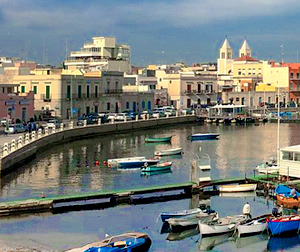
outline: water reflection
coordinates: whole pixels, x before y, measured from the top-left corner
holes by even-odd
[[[268,251],[280,251],[290,249],[292,248],[298,251],[300,250],[300,236],[298,235],[293,235],[295,236],[287,237],[270,237],[268,242],[267,247]]]
[[[166,239],[170,241],[176,241],[181,240],[194,236],[199,235],[199,233],[198,228],[194,228],[184,230],[180,232],[170,232],[167,237]]]
[[[207,251],[211,250],[216,246],[227,242],[230,241],[230,237],[232,236],[232,233],[227,233],[225,234],[208,237],[201,237],[201,238],[198,243],[198,250],[201,251]]]

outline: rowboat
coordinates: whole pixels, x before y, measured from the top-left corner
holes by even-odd
[[[296,190],[284,185],[279,185],[275,188],[276,200],[276,204],[279,205],[283,206],[283,207],[291,209],[300,207],[300,202],[298,199],[300,195],[300,193],[296,191]]]
[[[257,187],[257,184],[240,184],[236,185],[223,185],[219,186],[219,192],[240,192],[255,191]]]
[[[123,158],[109,159],[107,161],[107,166],[110,167],[117,167],[119,162],[127,161],[136,160],[143,160],[147,158],[145,157],[125,157],[127,158]]]
[[[75,248],[67,251],[68,252],[121,252],[125,251],[129,252],[134,251],[148,251],[151,245],[151,240],[147,234],[146,233],[132,232],[130,233],[125,233],[118,235],[105,238],[107,239],[99,240],[101,241],[91,243],[79,248]]]
[[[168,136],[170,137],[149,137],[145,138],[145,142],[147,143],[162,142],[170,142],[172,137],[173,136]]]
[[[138,159],[136,160],[132,160],[122,161],[118,162],[118,169],[126,169],[137,168],[141,168],[146,165],[153,165],[158,163],[160,161],[157,159],[144,159],[140,160]]]
[[[265,215],[258,216],[244,221],[239,223],[236,228],[237,228],[237,232],[239,237],[245,235],[249,235],[253,234],[260,233],[264,232],[267,228],[268,224],[267,223],[268,219],[272,217],[272,214],[263,214]]]
[[[229,216],[223,217],[213,221],[207,222],[202,222],[200,221],[198,222],[200,233],[203,236],[216,235],[224,233],[233,232],[235,229],[237,224],[247,219],[247,215],[232,215],[234,216]]]
[[[213,211],[214,212],[200,212],[194,215],[192,215],[176,218],[172,218],[166,219],[166,221],[170,226],[171,230],[172,230],[194,226],[198,225],[198,222],[201,221],[213,221],[211,220],[216,219],[219,217],[217,212]]]
[[[144,165],[141,169],[142,172],[155,172],[159,171],[166,170],[170,169],[172,165],[172,162],[162,162],[164,163],[159,163],[152,165]]]
[[[163,174],[172,173],[172,170],[171,169],[167,169],[165,170],[158,171],[152,172],[146,172],[142,171],[141,174],[141,176],[145,176],[146,177],[150,176],[159,175]]]
[[[193,209],[184,210],[180,211],[168,212],[163,212],[160,214],[161,218],[161,219],[164,223],[167,219],[173,218],[177,218],[192,215],[194,215],[203,211],[199,208],[195,208]]]
[[[160,156],[175,155],[180,155],[182,152],[182,148],[174,148],[172,149],[168,149],[159,151],[155,151],[154,154],[156,156]]]
[[[283,216],[271,218],[268,221],[268,228],[271,234],[275,236],[277,235],[281,235],[285,233],[295,233],[295,234],[299,231],[300,227],[300,216],[299,214],[295,214],[293,215]]]
[[[218,133],[196,133],[189,136],[190,140],[211,140],[216,139],[218,138],[220,134]]]

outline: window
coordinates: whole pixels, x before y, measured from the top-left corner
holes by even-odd
[[[251,76],[251,68],[248,68],[248,76]]]
[[[242,75],[245,75],[245,69],[242,69]]]
[[[258,68],[258,73],[260,76],[261,72],[261,68]]]
[[[21,86],[21,93],[25,93],[25,86]]]
[[[98,98],[98,86],[95,86],[95,98]]]
[[[252,75],[255,75],[256,72],[254,67],[252,70]]]
[[[130,106],[129,102],[126,102],[126,109],[129,109],[130,107]]]
[[[37,94],[37,86],[33,86],[33,90],[34,94]]]
[[[70,99],[71,97],[71,87],[69,84],[67,87],[67,91],[66,98]]]
[[[110,102],[107,102],[107,111],[110,111]]]
[[[290,74],[290,78],[293,79],[294,75],[292,71]]]
[[[50,99],[50,86],[46,86],[46,99]]]
[[[78,98],[81,98],[82,96],[82,92],[81,85],[78,85]]]
[[[87,96],[85,97],[90,98],[90,86],[88,84],[86,88],[88,89],[86,89],[87,95],[86,93]]]
[[[300,161],[300,153],[294,153],[294,161]]]
[[[299,79],[299,73],[297,73],[297,79]]]
[[[225,52],[222,52],[221,54],[221,58],[224,59],[225,59]]]
[[[172,82],[170,79],[169,83],[171,84]]]
[[[241,75],[241,69],[238,69],[238,75]]]
[[[236,97],[236,102],[239,102],[239,97]]]

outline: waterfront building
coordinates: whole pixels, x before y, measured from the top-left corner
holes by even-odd
[[[188,108],[205,105],[213,104],[217,103],[218,99],[217,84],[217,75],[216,71],[199,71],[201,70],[193,71],[182,71],[182,68],[178,66],[173,66],[163,67],[157,66],[156,72],[157,82],[157,89],[167,89],[171,106],[172,105],[177,109],[184,108]]]
[[[289,71],[289,96],[290,106],[297,106],[297,108],[300,104],[300,63],[283,63],[282,65],[286,67],[288,67]]]
[[[93,71],[109,71],[130,72],[131,70],[130,58],[131,52],[130,46],[125,44],[116,44],[116,38],[112,37],[93,37],[91,43],[84,43],[83,47],[78,51],[74,51],[70,52],[70,56],[64,61],[64,67],[70,70],[78,69],[82,69],[88,72]]]

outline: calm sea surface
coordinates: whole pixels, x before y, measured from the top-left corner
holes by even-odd
[[[267,124],[239,126],[188,124],[153,129],[107,136],[101,136],[56,146],[38,155],[34,161],[20,168],[14,173],[1,178],[0,202],[20,198],[30,198],[43,195],[71,194],[83,192],[104,191],[115,189],[124,189],[139,188],[147,186],[190,181],[190,162],[196,158],[196,154],[200,156],[207,153],[211,157],[212,179],[217,179],[234,177],[253,176],[256,165],[267,160],[271,157],[276,157],[277,141],[277,124]],[[300,251],[300,241],[298,236],[282,238],[270,238],[266,235],[260,235],[237,239],[231,237],[227,235],[209,238],[202,238],[193,230],[187,230],[181,233],[169,233],[164,228],[161,221],[158,217],[160,212],[187,209],[197,201],[193,199],[180,200],[141,205],[123,205],[112,208],[97,210],[71,212],[60,214],[47,213],[5,218],[0,218],[1,238],[12,239],[21,239],[26,244],[33,241],[59,251],[82,245],[104,238],[105,234],[113,235],[128,231],[137,231],[146,232],[152,238],[152,245],[149,251],[283,251]],[[164,157],[164,160],[173,161],[172,172],[144,177],[139,170],[119,170],[102,166],[102,161],[112,158],[135,156],[145,156],[152,159],[154,151],[182,146],[184,154],[180,157]],[[272,201],[263,197],[259,197],[254,193],[235,195],[213,196],[205,201],[222,216],[240,214],[244,203],[249,202],[252,208],[252,216],[271,212],[274,205]],[[280,147],[300,144],[300,124],[280,124]],[[187,139],[191,133],[220,132],[220,139],[212,141],[192,141]],[[152,136],[167,136],[173,135],[171,144],[144,144],[144,138]],[[100,161],[100,166],[95,165],[96,160]]]

